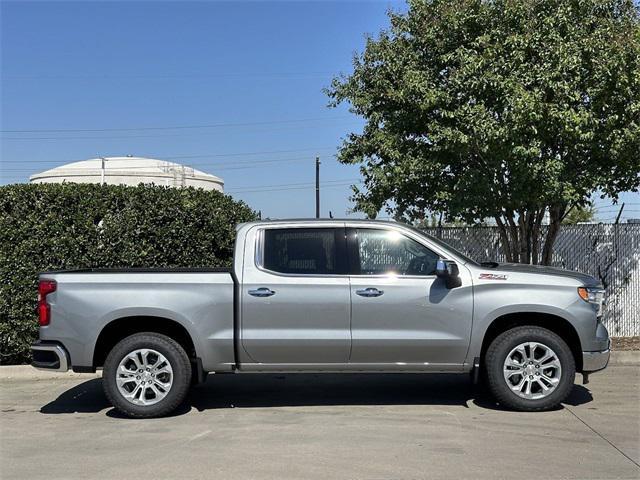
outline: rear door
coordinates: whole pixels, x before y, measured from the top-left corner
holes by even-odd
[[[241,339],[243,348],[253,362],[264,364],[347,364],[351,344],[350,321],[350,301],[349,278],[347,270],[345,229],[343,223],[320,225],[315,223],[310,225],[278,226],[259,226],[254,238],[255,245],[246,246],[241,293]],[[255,256],[250,253],[255,247]]]
[[[352,351],[349,362],[361,364],[386,364],[386,368],[416,368],[428,370],[451,369],[464,363],[470,339],[472,320],[472,295],[471,278],[466,268],[460,265],[462,287],[447,289],[444,282],[435,275],[436,262],[440,256],[434,249],[413,235],[390,228],[348,228],[349,254],[351,260],[352,336]]]

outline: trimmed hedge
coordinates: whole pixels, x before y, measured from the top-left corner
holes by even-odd
[[[61,184],[21,184],[0,186],[0,365],[30,361],[29,345],[37,338],[38,330],[36,310],[38,272],[54,269],[69,269],[95,267],[205,267],[231,266],[236,224],[256,219],[256,213],[245,204],[219,192],[192,188],[170,188],[143,184],[136,187],[65,183]]]

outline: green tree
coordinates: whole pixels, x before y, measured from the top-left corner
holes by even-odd
[[[367,120],[362,132],[349,134],[337,156],[342,163],[360,164],[365,188],[353,188],[355,208],[374,218],[382,208],[409,221],[422,220],[429,211],[444,212],[447,219],[458,218],[470,223],[493,217],[500,230],[504,252],[510,261],[548,264],[561,221],[571,208],[585,206],[594,190],[615,199],[621,191],[637,191],[640,179],[640,33],[638,7],[630,0],[411,0],[407,13],[390,13],[390,28],[367,40],[364,52],[353,57],[354,72],[334,79],[327,92],[334,107],[346,101],[353,112]],[[541,253],[540,230],[546,212],[550,223]]]
[[[577,206],[568,210],[562,221],[563,224],[577,224],[581,222],[590,222],[594,220],[595,216],[595,210],[593,204],[589,203],[584,206]]]
[[[219,192],[193,188],[171,188],[150,185],[126,186],[63,183],[59,184],[20,184],[0,186],[0,365],[27,361],[30,356],[30,344],[37,339],[38,327],[36,306],[38,273],[49,270],[87,268],[139,267],[214,267],[231,265],[237,223],[255,220],[258,216],[247,205]]]

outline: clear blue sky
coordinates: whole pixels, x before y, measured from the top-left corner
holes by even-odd
[[[2,57],[1,130],[87,129],[107,131],[1,133],[0,183],[26,182],[30,174],[72,161],[102,156],[133,155],[172,160],[224,177],[226,191],[269,217],[314,216],[314,156],[319,155],[322,161],[322,214],[345,217],[350,206],[348,184],[358,181],[358,168],[338,164],[333,157],[342,138],[363,124],[345,108],[329,109],[323,90],[337,73],[350,71],[352,54],[363,49],[366,33],[374,34],[387,25],[386,10],[405,8],[403,2],[143,2],[1,2]],[[622,199],[631,203],[624,217],[640,217],[640,196],[628,193]],[[611,202],[598,202],[600,219],[614,218],[617,207],[607,207]],[[144,127],[177,127],[218,125],[214,127],[124,131],[110,130]]]

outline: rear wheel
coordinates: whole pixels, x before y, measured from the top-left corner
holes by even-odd
[[[182,403],[188,391],[191,381],[192,371],[188,356],[182,347],[175,341],[167,336],[150,332],[144,332],[127,337],[118,343],[108,354],[103,368],[103,384],[106,395],[116,409],[130,417],[143,418],[167,415]]]
[[[485,365],[489,389],[496,399],[503,405],[509,408],[522,411],[536,411],[547,410],[555,407],[565,400],[572,390],[575,378],[575,363],[571,350],[563,339],[553,332],[541,327],[525,326],[515,328],[502,333],[492,342],[487,351]]]

